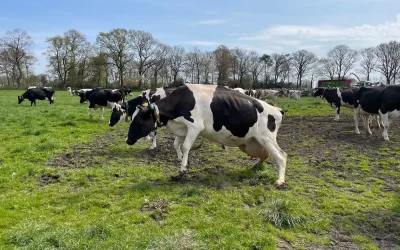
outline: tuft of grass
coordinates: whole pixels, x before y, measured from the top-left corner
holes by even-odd
[[[261,211],[261,213],[265,218],[267,222],[272,224],[279,228],[292,228],[298,225],[305,223],[306,219],[299,211],[297,208],[297,204],[287,199],[281,199],[273,199],[267,208]]]

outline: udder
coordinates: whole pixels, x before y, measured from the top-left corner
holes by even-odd
[[[259,158],[262,161],[266,160],[269,156],[268,152],[254,139],[250,139],[247,144],[243,144],[239,146],[239,149],[247,154],[251,157],[255,158]]]

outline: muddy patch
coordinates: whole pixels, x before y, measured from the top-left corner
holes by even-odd
[[[44,186],[56,183],[60,182],[59,181],[60,177],[59,175],[55,175],[47,173],[43,173],[38,179],[37,181],[39,186]]]

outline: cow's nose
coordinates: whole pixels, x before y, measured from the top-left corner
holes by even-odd
[[[131,140],[130,141],[127,137],[126,142],[128,145],[133,145],[134,143],[135,142]]]

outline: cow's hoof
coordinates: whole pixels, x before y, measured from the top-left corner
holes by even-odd
[[[356,134],[360,134],[360,131],[355,131]]]
[[[148,149],[153,150],[157,147],[153,146],[152,146]]]
[[[278,186],[276,187],[284,185],[286,183],[284,181],[278,180],[275,182],[275,186]]]
[[[180,169],[179,171],[179,175],[182,176],[183,176],[188,174],[188,170],[186,169],[184,170]]]

